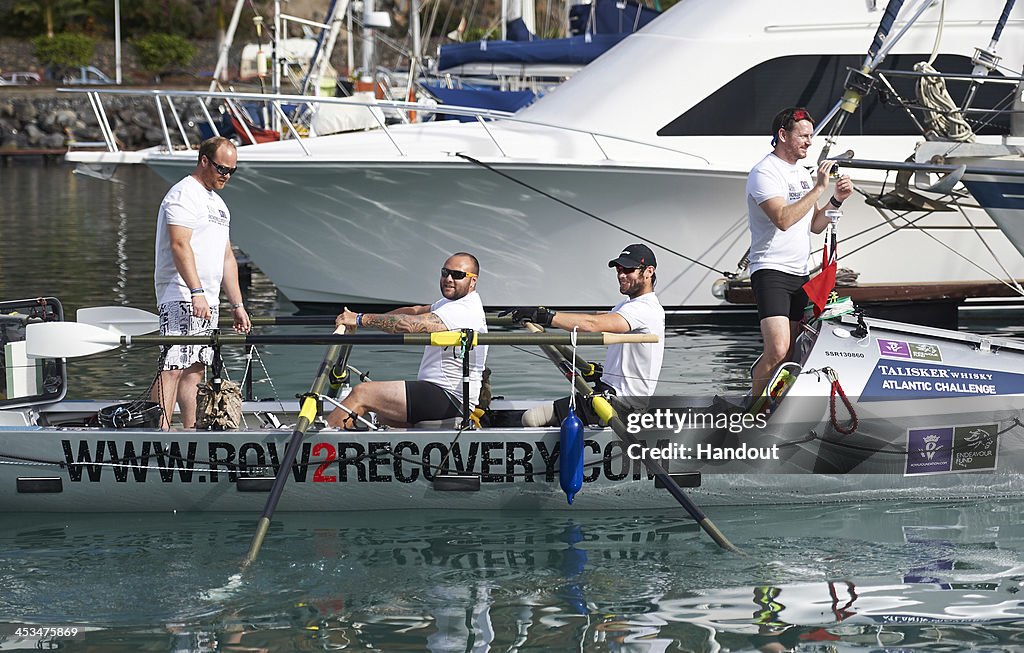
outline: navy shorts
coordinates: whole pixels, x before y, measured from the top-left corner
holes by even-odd
[[[759,320],[769,317],[784,316],[794,321],[800,321],[803,317],[805,308],[809,302],[808,297],[802,286],[809,280],[809,275],[796,275],[772,269],[761,269],[751,274],[751,284],[758,310]]]
[[[442,420],[461,416],[462,412],[461,402],[458,398],[436,384],[426,381],[406,381],[407,423],[412,424],[423,421]]]

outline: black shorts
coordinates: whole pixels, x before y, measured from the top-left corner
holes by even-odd
[[[759,320],[769,317],[784,316],[794,321],[800,321],[803,317],[805,308],[809,301],[807,295],[802,286],[809,280],[808,275],[796,275],[772,269],[761,269],[751,274],[751,284],[758,310]]]
[[[412,424],[423,421],[442,420],[457,417],[462,414],[462,407],[459,399],[436,384],[426,381],[406,381],[407,423]]]

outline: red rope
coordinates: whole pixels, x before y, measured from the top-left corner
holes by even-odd
[[[842,434],[847,435],[854,433],[857,429],[858,425],[858,418],[853,406],[847,397],[842,387],[834,370],[828,367],[826,372],[831,380],[830,411],[830,416],[831,424],[836,431]],[[839,424],[836,411],[836,397],[837,393],[841,399],[850,416],[849,426],[843,426]]]

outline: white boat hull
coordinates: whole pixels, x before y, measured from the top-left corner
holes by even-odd
[[[700,472],[701,486],[689,490],[699,505],[743,505],[883,499],[948,499],[1024,495],[1024,344],[1015,341],[875,320],[858,321],[849,317],[824,323],[790,391],[764,424],[752,415],[718,408],[710,398],[657,397],[647,413],[655,417],[659,405],[713,416],[710,422],[629,422],[648,447],[667,451],[669,473]],[[588,429],[584,451],[584,485],[570,507],[558,483],[559,430],[491,427],[457,434],[452,429],[401,429],[356,433],[314,429],[304,441],[278,509],[286,511],[330,511],[416,509],[588,510],[672,508],[673,498],[657,486],[640,459],[609,429]],[[100,429],[80,426],[102,403],[66,403],[0,411],[0,509],[7,511],[258,511],[263,505],[291,430],[252,429],[236,432],[172,432]],[[466,491],[445,490],[435,479],[446,458],[448,471],[480,481]],[[852,412],[837,399],[835,416],[830,410],[831,384],[828,367],[851,400]],[[248,407],[249,412],[272,410],[286,422],[294,409],[278,404]]]
[[[436,268],[450,252],[462,250],[476,254],[482,264],[481,294],[488,307],[534,304],[562,307],[605,309],[620,299],[606,264],[623,245],[643,238],[675,252],[656,247],[659,259],[657,291],[663,306],[686,311],[753,310],[728,304],[711,293],[715,281],[736,270],[749,245],[744,192],[746,173],[653,165],[492,163],[497,172],[461,160],[423,163],[392,161],[283,163],[271,160],[244,161],[244,172],[221,192],[232,209],[232,236],[289,299],[298,304],[419,304],[436,291]],[[968,216],[976,231],[961,214],[914,214],[888,223],[874,208],[855,198],[846,203],[841,224],[840,265],[860,272],[860,283],[948,282],[1024,276],[1024,259],[980,210]],[[147,162],[170,182],[186,174],[191,163],[155,156]],[[858,185],[871,194],[880,188],[877,181],[861,178]]]

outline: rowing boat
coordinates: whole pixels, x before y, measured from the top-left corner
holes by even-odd
[[[902,498],[931,499],[1024,496],[1024,342],[890,322],[849,313],[822,320],[800,339],[800,355],[770,385],[771,394],[755,413],[743,408],[738,400],[709,397],[655,397],[648,408],[622,420],[642,446],[629,445],[612,428],[588,427],[584,434],[584,485],[570,506],[559,486],[559,428],[521,428],[517,416],[537,401],[493,401],[481,428],[461,430],[443,422],[361,432],[335,431],[314,420],[296,453],[278,511],[342,511],[422,508],[527,510],[664,509],[676,504],[641,458],[656,458],[700,505],[770,504]],[[99,416],[132,406],[116,401],[68,400],[65,365],[59,351],[44,349],[42,358],[26,357],[38,344],[24,338],[39,322],[56,324],[69,351],[82,351],[75,334],[88,333],[88,348],[97,348],[94,325],[65,321],[57,299],[0,303],[0,321],[6,376],[0,408],[0,510],[38,512],[209,511],[256,511],[265,504],[300,410],[297,401],[243,402],[243,427],[236,431],[161,431],[129,418],[118,428],[98,425]],[[111,331],[109,348],[147,340]]]

